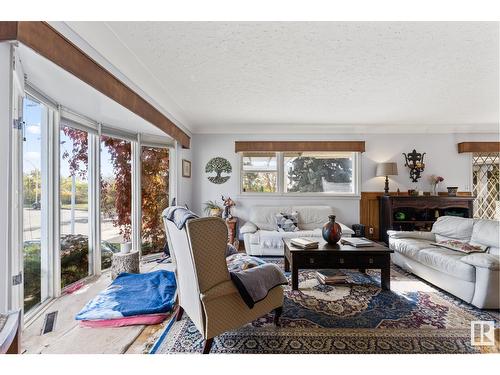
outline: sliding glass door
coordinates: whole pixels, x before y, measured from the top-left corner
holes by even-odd
[[[71,126],[71,122],[61,119],[59,139],[60,149],[60,171],[59,186],[60,208],[59,214],[60,224],[60,253],[61,275],[61,289],[92,274],[92,256],[90,242],[89,207],[89,133]]]
[[[48,143],[49,111],[48,107],[30,96],[25,96],[23,103],[23,115],[24,123],[22,173],[23,177],[22,187],[23,195],[23,247],[24,269],[24,309],[26,313],[49,298],[49,282],[51,275],[51,257],[48,246],[48,155]]]

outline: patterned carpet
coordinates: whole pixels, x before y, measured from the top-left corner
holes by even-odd
[[[272,314],[267,315],[237,330],[229,332],[215,338],[211,353],[385,353],[479,353],[481,349],[470,344],[470,322],[477,320],[494,320],[499,325],[500,312],[476,309],[393,265],[391,272],[391,291],[383,291],[379,288],[380,271],[370,270],[365,274],[354,271],[346,271],[349,283],[332,286],[320,285],[315,276],[315,271],[302,271],[299,275],[299,291],[292,291],[289,286],[285,288],[285,299],[280,328],[272,325]],[[153,348],[151,353],[197,353],[201,351],[202,337],[185,314],[183,319],[168,326]],[[282,259],[267,260],[282,264]],[[500,351],[497,346],[493,351]]]

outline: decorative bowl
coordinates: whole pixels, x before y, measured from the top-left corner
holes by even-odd
[[[457,195],[458,187],[447,187],[448,192],[448,196],[455,196]]]

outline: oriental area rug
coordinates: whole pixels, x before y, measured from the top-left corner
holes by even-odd
[[[352,270],[344,270],[348,277],[347,284],[323,285],[316,279],[316,271],[303,270],[299,275],[299,291],[292,291],[290,285],[285,287],[285,298],[280,328],[273,325],[273,315],[269,314],[239,329],[225,333],[215,338],[210,353],[259,354],[324,354],[333,353],[354,354],[401,353],[414,354],[423,353],[427,354],[476,353],[485,352],[484,348],[471,345],[471,321],[493,321],[498,328],[500,315],[498,311],[477,309],[393,265],[391,269],[391,291],[380,290],[380,271],[370,270],[365,274]],[[202,353],[202,337],[185,313],[181,321],[170,323],[149,352],[157,354]],[[494,347],[486,348],[486,352],[499,352],[498,342]],[[283,259],[267,259],[267,261],[282,265]]]

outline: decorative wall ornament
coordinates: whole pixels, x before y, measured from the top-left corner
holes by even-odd
[[[421,176],[421,174],[424,170],[425,166],[424,161],[424,155],[427,153],[419,153],[414,149],[410,154],[403,153],[405,160],[405,166],[410,169],[410,179],[414,182],[418,182],[418,180]]]
[[[206,165],[205,170],[206,173],[211,173],[215,172],[217,174],[214,176],[209,176],[207,177],[209,181],[215,184],[222,184],[228,181],[230,177],[232,171],[232,167],[230,163],[227,159],[220,157],[215,157],[210,160]],[[228,174],[230,175],[223,176],[222,173]]]

